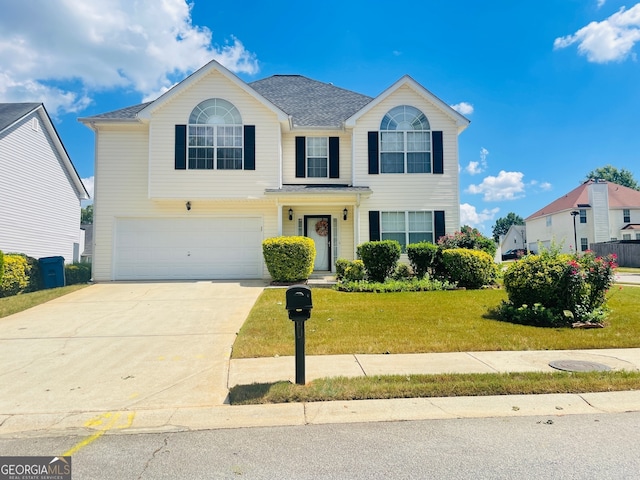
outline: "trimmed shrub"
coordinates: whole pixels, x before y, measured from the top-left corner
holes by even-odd
[[[0,283],[1,285],[2,278],[4,271],[4,255],[2,251],[0,249]]]
[[[391,293],[389,292],[418,292],[425,291],[448,290],[454,289],[455,285],[446,281],[434,280],[427,277],[419,279],[415,277],[409,280],[388,280],[382,283],[378,282],[356,281],[339,283],[334,288],[339,291],[352,292]]]
[[[437,244],[443,249],[455,249],[460,248],[484,251],[489,254],[492,259],[495,257],[497,246],[493,239],[482,235],[479,230],[464,225],[460,231],[439,238]]]
[[[459,287],[470,288],[479,288],[483,286],[493,284],[497,277],[497,266],[490,255],[484,251],[465,249],[449,249],[442,251],[442,262],[448,278],[452,282],[457,283]]]
[[[77,263],[77,262],[69,265],[65,265],[65,279],[66,285],[80,284],[84,283],[88,283],[91,279],[91,264],[85,262],[81,263]]]
[[[336,279],[340,282],[344,281],[347,282],[351,282],[364,280],[365,274],[364,263],[360,260],[356,260],[338,259],[336,262]]]
[[[438,246],[429,242],[418,242],[420,243],[410,244],[407,247],[407,254],[412,268],[415,274],[419,279],[429,273],[433,273],[433,271],[438,253]]]
[[[413,276],[413,271],[409,265],[400,262],[397,266],[392,276],[393,279],[398,281],[411,279],[414,275]]]
[[[357,255],[363,262],[368,279],[375,282],[382,282],[394,272],[401,253],[401,247],[398,241],[392,240],[385,240],[381,241],[372,241],[363,243],[357,247]]]
[[[308,279],[313,270],[316,253],[314,241],[310,238],[301,236],[283,236],[266,239],[262,242],[263,254],[267,268],[274,282],[295,282]]]
[[[30,269],[28,261],[25,256],[14,254],[9,254],[4,256],[4,273],[0,282],[0,297],[5,297],[12,296],[27,290],[29,286],[29,281],[28,274]]]

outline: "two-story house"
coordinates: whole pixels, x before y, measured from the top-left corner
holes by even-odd
[[[332,272],[337,257],[355,259],[357,245],[367,240],[396,239],[403,245],[422,240],[433,240],[459,229],[458,135],[470,122],[407,75],[374,98],[297,75],[277,75],[248,84],[213,60],[152,102],[81,119],[96,135],[93,271],[95,280],[268,278],[261,247],[263,239],[281,235],[305,235],[316,243],[315,271]]]
[[[591,244],[616,240],[640,240],[640,191],[602,180],[589,180],[526,218],[526,234],[530,251],[537,252],[540,245],[547,248],[554,242],[565,252],[584,251],[590,249]]]
[[[22,253],[36,258],[56,256],[62,256],[68,264],[79,260],[84,244],[84,235],[80,228],[81,201],[90,198],[43,104],[39,103],[0,103],[0,250],[6,253]]]

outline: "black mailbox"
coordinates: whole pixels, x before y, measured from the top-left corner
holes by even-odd
[[[295,285],[288,288],[286,292],[286,309],[288,310],[289,318],[295,321],[310,319],[311,310],[313,307],[312,303],[311,290],[309,287],[302,285]]]

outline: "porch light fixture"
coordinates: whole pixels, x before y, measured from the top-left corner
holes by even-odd
[[[290,221],[293,220],[293,210],[290,208],[289,207],[288,213],[288,217]]]
[[[348,212],[347,208],[344,208],[343,213],[342,211],[343,215],[343,220],[346,221],[347,219]]]
[[[186,203],[186,210],[189,211],[191,210],[191,203],[192,202],[188,201]]]

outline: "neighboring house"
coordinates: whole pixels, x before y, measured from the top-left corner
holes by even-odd
[[[575,244],[579,251],[589,250],[591,244],[616,240],[640,240],[640,192],[630,188],[601,180],[590,180],[525,219],[527,236],[530,251],[538,252],[538,244],[548,247],[554,242],[565,252],[576,251]]]
[[[336,258],[355,259],[357,245],[368,240],[395,239],[403,243],[432,240],[459,229],[458,135],[470,122],[408,76],[403,77],[377,97],[373,98],[297,75],[278,75],[247,84],[213,60],[152,102],[82,119],[96,134],[93,272],[96,281],[167,279],[268,278],[261,247],[263,239],[283,235],[305,235],[316,243],[315,271],[332,272]]]
[[[527,244],[526,225],[511,225],[505,235],[501,237],[500,248],[497,255],[505,254],[508,250],[527,250]]]
[[[81,228],[84,232],[84,248],[81,250],[80,261],[90,263],[92,262],[93,236],[93,224],[81,224]]]
[[[80,227],[81,201],[90,198],[69,157],[43,104],[39,103],[0,103],[0,250],[6,252],[23,253],[36,258],[62,255],[67,263],[79,260],[83,237]]]

